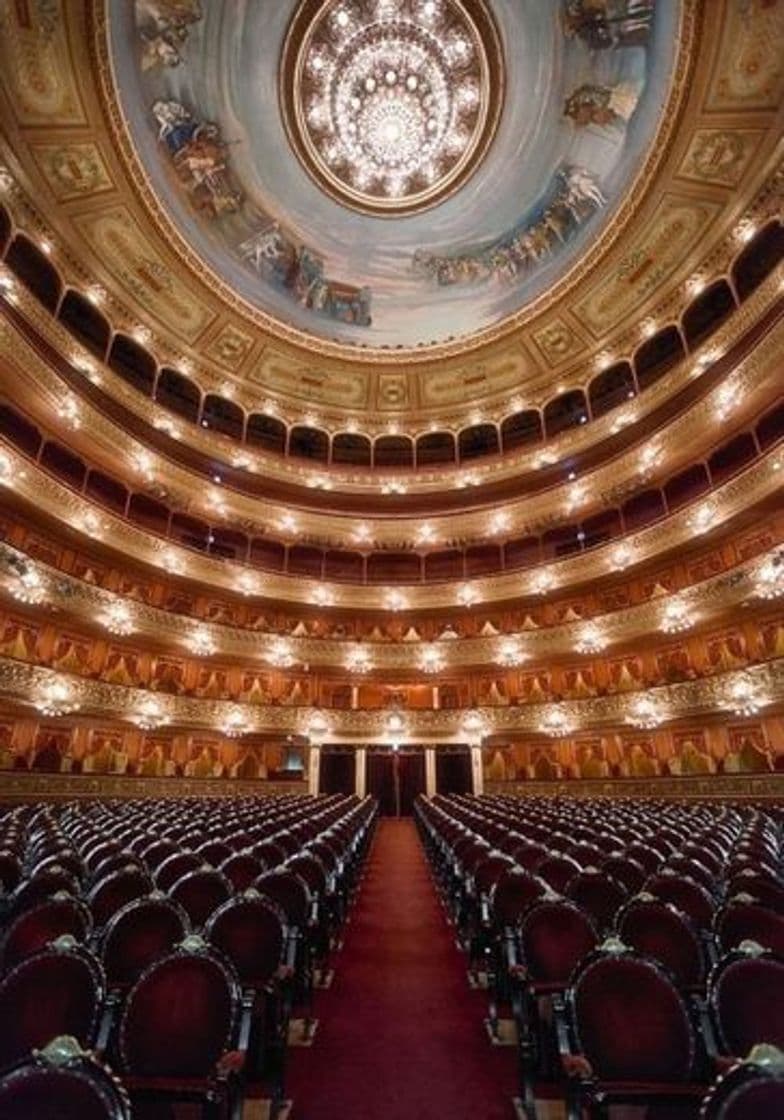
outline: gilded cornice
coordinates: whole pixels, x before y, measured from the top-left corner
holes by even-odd
[[[694,461],[696,452],[714,447],[720,437],[725,437],[729,414],[735,425],[745,409],[758,408],[758,394],[778,390],[780,354],[784,343],[784,324],[780,320],[730,375],[658,433],[646,432],[644,446],[635,445],[571,483],[566,481],[547,490],[503,503],[505,522],[502,539],[536,533],[589,516],[594,511],[622,502],[642,487],[674,474],[678,466]],[[75,449],[84,443],[90,465],[102,465],[110,474],[131,479],[137,488],[153,487],[166,494],[171,507],[257,535],[291,535],[281,530],[292,511],[290,505],[252,497],[225,486],[204,486],[204,478],[151,450],[87,401],[79,402],[79,423],[67,440]],[[20,332],[7,320],[0,320],[0,351],[5,357],[0,382],[14,398],[23,384],[29,386],[28,401],[48,396],[50,430],[63,427],[63,400],[69,395],[62,380]],[[311,510],[297,510],[297,540],[357,550],[357,516]],[[428,546],[486,540],[493,535],[487,510],[471,510],[428,518],[433,530]],[[422,516],[385,515],[374,517],[369,545],[395,547],[416,545]],[[691,361],[688,373],[698,376],[703,367]],[[135,470],[140,458],[147,464],[142,475]],[[712,437],[708,415],[716,425]]]
[[[1,798],[4,803],[16,801],[97,800],[142,798],[225,797],[275,797],[296,794],[304,796],[308,793],[307,782],[276,782],[269,780],[186,778],[171,776],[156,778],[103,774],[65,774],[0,771]]]
[[[389,587],[315,581],[301,576],[267,572],[197,553],[168,540],[150,535],[62,484],[3,440],[0,461],[0,482],[53,519],[97,539],[124,556],[225,590],[237,590],[240,573],[252,571],[260,597],[312,605],[317,583],[326,589],[331,606],[365,610],[415,610],[443,608],[457,604],[465,581],[400,585],[406,602],[392,606],[388,599]],[[583,584],[692,543],[694,538],[730,525],[735,518],[780,492],[782,451],[775,446],[746,469],[695,502],[643,529],[582,553],[556,560],[540,567],[471,580],[477,601],[489,602],[512,599]],[[545,569],[550,583],[545,589],[540,582]],[[619,548],[624,547],[623,565],[619,565]]]
[[[602,614],[589,615],[571,622],[518,631],[506,630],[498,636],[464,637],[436,643],[446,671],[486,666],[498,668],[502,664],[504,643],[518,637],[520,660],[527,668],[575,654],[587,622],[600,628],[605,658],[613,657],[613,646],[641,645],[644,638],[660,633],[668,605],[675,599],[687,610],[693,627],[725,622],[727,614],[752,604],[758,597],[757,576],[767,557],[761,556],[671,595],[663,595],[639,604]],[[40,617],[75,620],[95,627],[113,604],[124,602],[133,621],[133,642],[148,640],[183,651],[189,648],[196,631],[209,637],[216,659],[236,660],[251,664],[261,659],[273,664],[275,651],[281,640],[281,633],[206,621],[199,617],[183,615],[120,596],[34,560],[18,549],[0,542],[0,584],[7,594],[12,594],[22,567],[33,566],[41,579],[44,594],[39,608],[46,612]],[[293,665],[346,670],[350,653],[358,648],[356,639],[317,638],[286,635],[285,640]],[[419,673],[424,642],[404,640],[362,641],[361,646],[376,673],[392,672]],[[590,664],[594,655],[586,651],[584,662]]]
[[[647,418],[728,352],[767,314],[780,305],[784,268],[781,264],[706,342],[636,398],[581,427],[570,430],[527,449],[458,466],[447,466],[434,470],[405,470],[402,474],[408,494],[437,494],[470,477],[472,488],[509,480],[547,465],[566,462],[616,435],[621,430],[647,438],[644,426]],[[16,306],[37,333],[86,378],[88,371],[96,371],[103,390],[149,427],[165,432],[175,432],[178,441],[210,458],[220,457],[227,465],[308,490],[328,479],[332,492],[377,495],[386,475],[394,475],[396,471],[363,471],[332,465],[310,464],[290,458],[256,452],[252,447],[179,418],[132,388],[107,366],[99,362],[21,285],[15,292]],[[51,393],[68,391],[58,376],[31,347],[24,354],[24,368],[35,366],[35,383],[46,387]],[[14,350],[13,327],[0,331],[0,352]],[[589,368],[569,387],[586,389],[596,370]],[[232,399],[250,412],[253,403],[235,392]],[[333,432],[346,429],[344,420],[331,427],[326,422],[320,426]],[[205,392],[225,389],[225,380],[204,387]],[[497,422],[512,410],[507,396]],[[410,431],[411,436],[426,434],[427,426]],[[740,361],[740,372],[750,359]],[[439,430],[446,430],[450,425],[442,423]],[[674,448],[684,446],[678,441],[673,441]],[[380,425],[379,435],[388,431]],[[491,417],[483,410],[483,420]]]
[[[758,800],[770,798],[778,801],[784,798],[784,774],[769,773],[753,775],[710,775],[703,777],[658,777],[647,779],[624,778],[620,779],[585,779],[566,781],[484,782],[484,792],[489,795],[524,798],[533,797],[591,799],[599,797],[612,798],[624,797],[678,800]]]
[[[644,695],[662,712],[668,722],[733,709],[732,690],[742,680],[752,688],[761,708],[772,708],[784,703],[784,658],[734,672],[630,693],[551,704],[530,704],[500,708],[401,710],[406,729],[399,734],[388,729],[389,710],[318,709],[310,707],[267,706],[175,696],[117,685],[52,671],[7,658],[0,658],[0,694],[5,700],[34,706],[34,700],[55,680],[66,683],[71,701],[78,704],[80,715],[132,721],[145,702],[156,703],[168,727],[221,729],[239,712],[246,733],[277,735],[306,734],[317,744],[335,742],[386,742],[392,735],[401,742],[463,742],[476,731],[470,721],[478,716],[482,724],[482,738],[543,734],[549,717],[557,711],[567,722],[560,738],[588,729],[627,727],[634,724],[635,703]],[[318,733],[313,726],[318,718]]]

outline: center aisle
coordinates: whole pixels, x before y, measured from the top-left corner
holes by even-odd
[[[381,820],[330,990],[320,994],[318,1031],[313,1048],[291,1051],[287,1091],[294,1101],[293,1120],[512,1120],[515,1085],[514,1051],[492,1048],[481,1024],[487,999],[468,987],[465,958],[456,947],[429,873],[427,862],[412,820]]]

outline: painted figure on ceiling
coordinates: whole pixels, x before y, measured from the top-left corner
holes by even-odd
[[[656,0],[565,0],[563,12],[564,32],[568,38],[577,37],[592,50],[601,50],[631,46],[643,46],[647,43],[651,30]]]
[[[572,120],[579,127],[586,127],[592,124],[603,127],[627,124],[632,115],[639,99],[639,90],[629,83],[620,83],[614,87],[588,83],[580,86],[567,98],[563,114]]]
[[[199,0],[136,0],[136,20],[142,44],[141,68],[144,72],[159,66],[176,67],[183,62],[182,51],[192,25],[199,21],[203,14]]]

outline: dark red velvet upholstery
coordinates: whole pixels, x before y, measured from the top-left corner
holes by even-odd
[[[35,1048],[40,1048],[58,1035],[72,1035],[85,1047],[93,1043],[96,1034],[105,987],[101,966],[91,954],[65,937],[41,951],[23,960],[4,976],[0,983],[0,1069],[4,1069],[28,1055]]]
[[[56,1039],[46,1050],[19,1064],[0,1078],[0,1116],[5,1120],[131,1120],[130,1103],[121,1084],[106,1067],[101,1065],[89,1054],[76,1052],[68,1059],[50,1057],[53,1051],[64,1044],[70,1048],[71,1040]]]
[[[287,852],[282,846],[271,840],[264,840],[255,845],[252,849],[253,854],[262,862],[267,870],[273,869],[284,863],[287,857]]]
[[[294,929],[302,930],[307,926],[311,907],[311,896],[309,888],[302,878],[294,872],[283,867],[265,873],[258,878],[253,885],[259,893],[269,898],[278,905],[286,916],[287,925]]]
[[[784,1067],[757,1063],[752,1058],[742,1061],[719,1077],[704,1101],[700,1116],[701,1120],[776,1120],[784,1115]]]
[[[717,964],[711,975],[709,983],[709,1003],[714,1020],[720,1046],[725,1054],[744,1057],[754,1045],[765,1042],[784,1050],[784,960],[766,952],[759,955],[738,950],[732,953]]]
[[[704,887],[685,877],[675,874],[660,873],[646,879],[645,890],[666,902],[672,903],[677,909],[687,914],[698,929],[706,930],[711,927],[714,916],[714,901]]]
[[[230,1047],[238,1013],[240,993],[232,968],[213,952],[204,950],[193,951],[183,948],[157,961],[143,974],[129,994],[121,1014],[118,1039],[122,1070],[137,1077],[174,1079],[181,1078],[208,1078],[222,1055]]]
[[[285,863],[285,868],[301,877],[308,887],[312,895],[323,896],[327,890],[328,878],[325,868],[316,855],[303,853],[292,858]]]
[[[692,1073],[695,1053],[695,1036],[687,1009],[675,986],[662,969],[651,961],[629,954],[598,955],[583,967],[569,992],[577,1044],[601,1082],[678,1083],[688,1081]]]
[[[597,869],[586,869],[574,876],[567,885],[565,893],[566,897],[580,906],[590,915],[597,929],[601,933],[611,928],[616,914],[628,897],[626,889],[618,882]]]
[[[176,902],[165,897],[147,896],[131,901],[115,914],[106,927],[101,944],[101,956],[110,988],[132,985],[154,961],[164,956],[190,932],[190,924],[186,913]]]
[[[274,903],[251,890],[226,902],[212,915],[205,928],[205,936],[234,966],[242,984],[258,990],[269,984],[282,964],[286,940],[285,915]]]
[[[522,916],[531,905],[544,895],[548,885],[531,873],[520,867],[513,868],[502,874],[491,893],[490,908],[496,925],[500,928],[517,926]]]
[[[569,881],[581,870],[580,866],[576,861],[565,855],[551,855],[540,863],[537,869],[537,875],[541,878],[555,891],[560,894],[564,892]]]
[[[221,864],[220,870],[230,881],[234,891],[240,893],[250,887],[256,878],[265,871],[265,865],[255,856],[249,852],[235,852]]]
[[[232,890],[230,881],[215,868],[209,868],[205,866],[186,874],[176,882],[169,892],[171,897],[185,910],[193,927],[200,928],[207,920],[211,914],[231,896]]]
[[[536,986],[542,985],[565,988],[576,967],[596,948],[596,932],[587,914],[570,901],[545,899],[532,906],[521,920],[520,939],[523,961],[529,981]]]
[[[618,855],[610,855],[600,866],[600,870],[609,875],[623,885],[630,894],[637,893],[641,888],[646,876],[644,868],[635,859]]]
[[[689,919],[670,904],[657,899],[637,896],[631,900],[618,917],[618,933],[622,941],[635,949],[643,955],[651,957],[667,968],[680,988],[700,988],[705,980],[705,960],[699,935]]]
[[[154,872],[155,885],[162,891],[169,891],[182,876],[201,867],[203,861],[192,852],[182,851],[173,854],[164,859]]]
[[[152,889],[152,882],[148,874],[135,866],[129,865],[128,867],[111,873],[96,884],[88,894],[87,899],[96,926],[100,928],[116,913],[129,902],[145,895]]]
[[[738,945],[744,940],[753,940],[784,959],[784,917],[755,902],[746,902],[732,899],[716,916],[716,934],[721,950],[727,952]]]
[[[92,920],[89,910],[81,901],[68,894],[62,894],[46,900],[21,913],[8,925],[0,946],[0,971],[6,972],[20,961],[44,948],[48,943],[63,935],[70,935],[80,942],[85,941],[92,928]]]

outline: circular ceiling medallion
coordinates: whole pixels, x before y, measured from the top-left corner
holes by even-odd
[[[459,0],[302,0],[291,23],[284,44],[281,63],[281,99],[286,127],[293,147],[308,172],[330,195],[347,206],[382,216],[414,212],[432,206],[459,188],[478,166],[495,132],[503,96],[503,69],[500,45],[494,22],[481,0],[471,2],[470,9]]]

